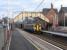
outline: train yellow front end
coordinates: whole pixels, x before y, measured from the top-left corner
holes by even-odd
[[[34,32],[41,32],[41,24],[34,24],[33,26]]]

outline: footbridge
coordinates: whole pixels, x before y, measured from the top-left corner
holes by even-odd
[[[45,16],[41,13],[43,12],[30,12],[24,11],[26,12],[22,12],[19,14],[14,18],[14,22],[16,22],[23,19],[23,18],[28,17],[33,17],[31,18],[35,17],[38,17],[47,22],[49,22],[49,19]]]

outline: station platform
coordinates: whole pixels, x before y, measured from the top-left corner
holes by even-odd
[[[32,35],[32,33],[29,33],[24,31],[20,29],[16,29],[18,32],[19,30],[19,32],[23,37],[24,35],[25,40],[26,39],[38,49],[36,50],[63,50],[63,49],[56,46],[50,43],[48,43],[48,42],[43,40],[36,36]]]
[[[44,33],[47,33],[56,35],[60,36],[67,37],[67,32],[63,32],[57,31],[52,31],[40,30]]]
[[[9,50],[36,50],[38,49],[34,46],[27,40],[21,35],[19,31],[15,30],[14,32],[13,30],[11,41],[10,45]],[[23,33],[23,32],[22,31],[22,33]]]

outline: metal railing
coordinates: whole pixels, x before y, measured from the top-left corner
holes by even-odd
[[[1,28],[0,29],[0,50],[9,50],[10,43],[11,39],[11,31],[6,28],[7,27],[3,27]]]
[[[4,32],[2,28],[0,28],[0,50],[1,50],[4,45]]]

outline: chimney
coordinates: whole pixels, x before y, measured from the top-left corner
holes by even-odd
[[[61,11],[62,9],[62,4],[61,6]]]
[[[51,2],[51,9],[53,9],[53,4]]]

